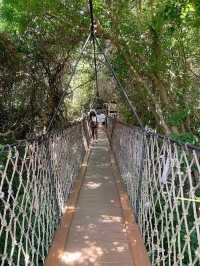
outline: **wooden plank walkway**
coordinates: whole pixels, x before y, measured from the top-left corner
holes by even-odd
[[[140,264],[133,263],[134,257],[132,250],[135,246],[138,253],[138,245],[141,241],[141,239],[138,240],[138,231],[135,238],[131,240],[127,235],[128,230],[124,223],[124,213],[128,211],[122,209],[127,207],[123,207],[123,201],[119,186],[121,185],[116,180],[113,174],[115,171],[112,166],[111,159],[108,140],[104,131],[100,129],[98,142],[91,145],[91,152],[84,180],[82,186],[79,181],[80,196],[77,191],[73,197],[78,198],[78,202],[76,208],[71,207],[72,212],[74,212],[73,219],[69,209],[62,222],[61,227],[58,232],[46,263],[45,266],[57,266],[78,265],[87,266],[91,265],[96,266],[106,265],[127,266],[138,265],[142,266],[151,265],[145,262],[145,256],[143,256],[143,249],[140,254],[136,254],[136,257],[141,255]]]

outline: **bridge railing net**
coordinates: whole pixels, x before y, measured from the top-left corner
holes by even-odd
[[[124,182],[126,185],[132,206],[135,214],[148,252],[153,265],[174,265],[185,266],[200,265],[200,153],[198,149],[191,149],[184,145],[180,145],[169,140],[152,134],[145,133],[140,129],[136,127],[129,127],[123,124],[115,122],[114,128],[110,121],[109,129],[112,139],[111,138],[112,145]]]
[[[34,266],[39,265],[43,265],[55,232],[58,226],[61,217],[64,211],[64,207],[74,182],[74,178],[78,175],[81,162],[85,153],[86,135],[81,122],[61,131],[52,133],[41,140],[23,143],[25,144],[14,147],[9,147],[0,154],[0,266],[14,265],[19,266],[30,265]]]

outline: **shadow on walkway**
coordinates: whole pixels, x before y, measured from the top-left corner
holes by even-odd
[[[91,153],[86,174],[83,185],[81,189],[77,207],[75,215],[71,225],[69,234],[65,248],[65,251],[61,258],[61,266],[72,265],[80,265],[84,266],[89,265],[98,266],[102,265],[131,266],[133,265],[129,248],[126,232],[123,228],[122,217],[122,212],[119,197],[114,179],[110,160],[109,145],[106,134],[100,129],[98,142],[93,144],[91,148]]]

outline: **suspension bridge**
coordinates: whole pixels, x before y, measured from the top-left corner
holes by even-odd
[[[95,34],[92,1],[90,1],[91,19],[91,32],[83,46],[68,83],[69,87],[88,42],[92,42],[94,54],[94,63],[96,86],[96,95],[99,97],[96,57],[98,49],[113,77],[123,99],[136,119],[139,126],[130,126],[116,119],[108,118],[107,128],[98,128],[98,142],[92,142],[87,116],[63,129],[52,129],[57,115],[60,110],[67,93],[63,93],[57,108],[49,123],[46,134],[30,140],[25,140],[15,145],[7,145],[1,150],[0,159],[0,266],[25,266],[104,265],[136,266],[159,265],[196,266],[200,265],[200,149],[194,146],[180,143],[145,128],[138,114],[125,89],[120,82],[101,44]]]

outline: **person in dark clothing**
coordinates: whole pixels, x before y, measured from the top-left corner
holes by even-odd
[[[90,119],[89,123],[92,135],[92,139],[95,140],[97,140],[97,130],[98,126],[97,119],[95,112],[91,112],[90,115]]]

